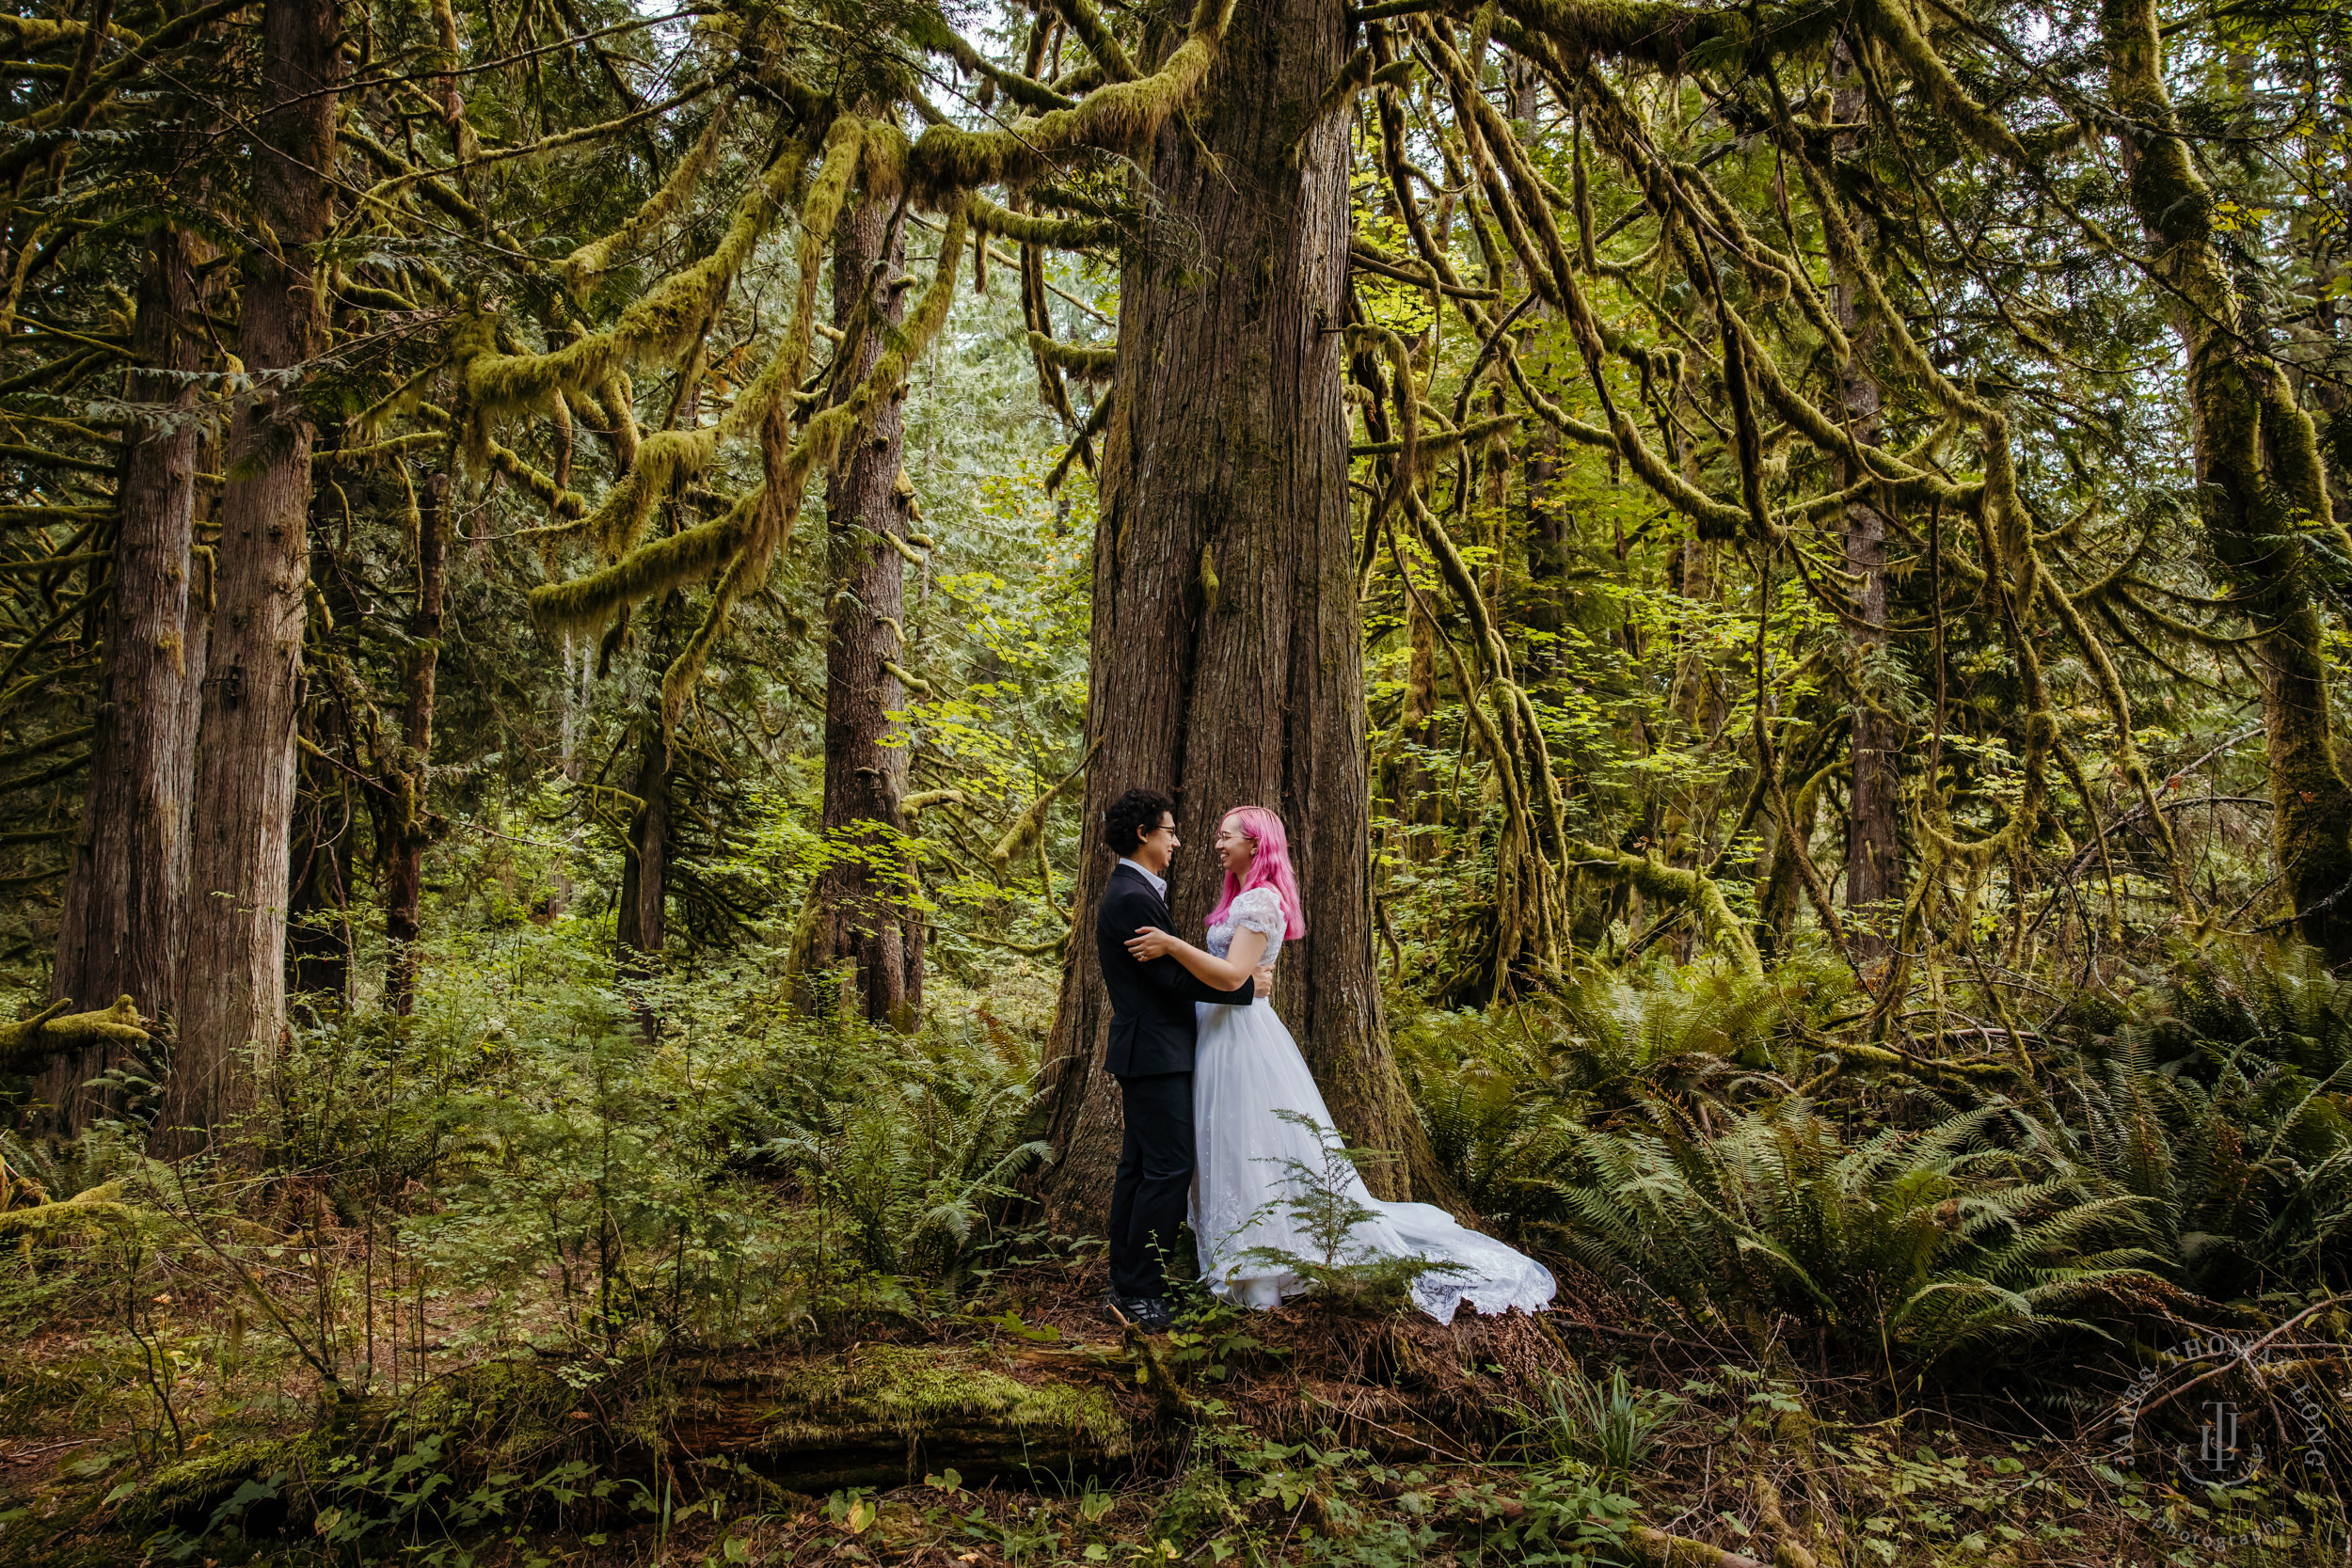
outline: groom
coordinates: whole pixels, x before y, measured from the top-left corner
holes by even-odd
[[[1197,1030],[1195,1002],[1245,1006],[1268,985],[1265,974],[1231,991],[1218,990],[1195,978],[1171,956],[1139,961],[1123,945],[1141,927],[1175,928],[1166,899],[1168,864],[1179,847],[1172,799],[1159,789],[1129,788],[1107,808],[1105,843],[1120,858],[1097,908],[1096,934],[1100,962],[1112,1006],[1105,1065],[1121,1088],[1125,1129],[1110,1213],[1111,1303],[1118,1312],[1151,1333],[1171,1327],[1163,1270],[1185,1214],[1195,1164],[1193,1074]]]

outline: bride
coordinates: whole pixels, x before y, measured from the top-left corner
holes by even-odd
[[[1266,1309],[1307,1287],[1267,1256],[1314,1257],[1322,1252],[1287,1206],[1293,1170],[1325,1170],[1327,1148],[1339,1144],[1325,1102],[1291,1035],[1265,999],[1245,1006],[1198,1005],[1199,1029],[1193,1088],[1198,1148],[1190,1216],[1205,1276],[1218,1297]],[[1170,955],[1206,984],[1228,990],[1246,983],[1305,929],[1283,825],[1268,809],[1246,805],[1225,815],[1214,847],[1225,872],[1222,897],[1208,918],[1205,951],[1155,927],[1144,927],[1126,944],[1139,960]],[[1344,1174],[1354,1203],[1372,1212],[1347,1237],[1349,1260],[1414,1256],[1455,1267],[1419,1275],[1410,1288],[1416,1304],[1442,1323],[1465,1302],[1483,1313],[1539,1309],[1555,1294],[1555,1281],[1543,1264],[1466,1227],[1433,1205],[1376,1201],[1351,1167]]]

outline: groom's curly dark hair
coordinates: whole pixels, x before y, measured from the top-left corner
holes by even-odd
[[[1132,856],[1139,847],[1141,836],[1159,826],[1163,815],[1172,815],[1177,808],[1174,800],[1164,791],[1145,786],[1130,787],[1111,803],[1105,813],[1105,844],[1116,856]]]

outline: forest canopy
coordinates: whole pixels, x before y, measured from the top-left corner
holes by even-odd
[[[2066,1442],[2141,1387],[2148,1443],[2195,1443],[2200,1354],[2167,1348],[2242,1335],[2212,1372],[2248,1420],[2340,1382],[2352,1215],[2352,788],[2336,689],[2352,644],[2352,16],[2291,3],[1677,5],[1667,0],[29,0],[0,14],[7,221],[0,303],[0,1236],[20,1238],[0,1317],[79,1324],[139,1374],[90,1416],[106,1481],[60,1528],[216,1553],[281,1527],[351,1560],[391,1549],[336,1533],[395,1516],[454,1541],[570,1499],[478,1505],[485,1477],[668,1477],[704,1436],[774,1484],[833,1499],[790,1527],[849,1539],[882,1506],[726,1402],[889,1403],[843,1358],[821,1397],[806,1370],[871,1339],[1014,1390],[902,1405],[979,1478],[1050,1427],[1065,1472],[1152,1478],[1057,1535],[1282,1560],[1395,1528],[1431,1560],[1940,1560],[1926,1536],[1863,1526],[1905,1485],[1928,1401],[2010,1401]],[[1170,878],[1175,920],[1209,912],[1218,822],[1255,802],[1288,824],[1306,934],[1283,946],[1273,996],[1369,1180],[1483,1224],[1552,1263],[1577,1306],[1417,1339],[1392,1293],[1329,1273],[1282,1328],[1212,1327],[1123,1354],[1115,1401],[1039,1349],[1099,1289],[1120,1100],[1102,1064],[1109,1005],[1091,942],[1106,806],[1137,784],[1168,789],[1187,847]],[[2262,1480],[2142,1484],[2035,1455],[2028,1515],[2116,1560],[2122,1541],[2249,1541],[2283,1555],[2343,1532],[2344,1452],[2265,1438]],[[1378,1430],[1471,1433],[1440,1531]],[[713,1393],[710,1357],[800,1356],[757,1396]],[[610,1375],[616,1400],[573,1439],[523,1431]],[[1691,1502],[1694,1454],[1744,1454],[1729,1512]],[[390,1468],[424,1450],[476,1513],[409,1495]],[[1332,1460],[1294,1496],[1264,1478],[1291,1442]],[[77,1408],[25,1395],[26,1429],[74,1434]],[[1273,1389],[1255,1427],[1203,1379]],[[539,1355],[563,1388],[489,1390]],[[345,1478],[298,1456],[351,1434]]]

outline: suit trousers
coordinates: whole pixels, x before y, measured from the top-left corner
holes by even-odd
[[[1124,1136],[1112,1196],[1109,1240],[1112,1291],[1122,1299],[1152,1299],[1166,1296],[1165,1261],[1175,1255],[1179,1227],[1186,1218],[1196,1159],[1192,1075],[1188,1072],[1119,1078],[1124,1111]]]

